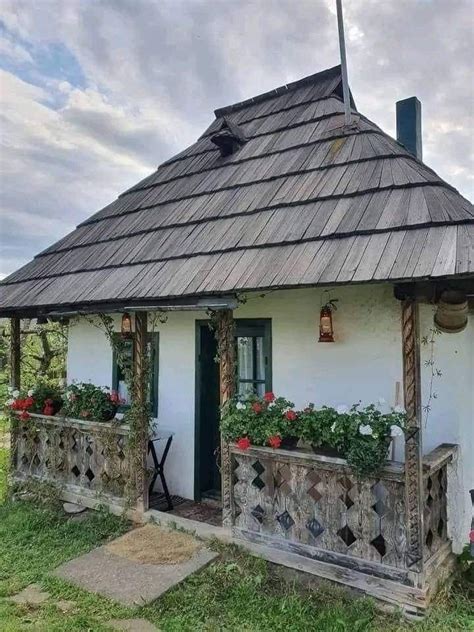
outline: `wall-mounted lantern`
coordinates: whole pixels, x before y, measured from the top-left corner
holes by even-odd
[[[129,313],[125,312],[122,316],[121,325],[121,333],[123,337],[127,337],[131,336],[132,332],[132,324],[131,317]]]
[[[330,299],[322,305],[320,312],[319,331],[319,338],[318,342],[334,342],[334,333],[332,315],[333,310],[337,309],[336,305],[337,299]]]

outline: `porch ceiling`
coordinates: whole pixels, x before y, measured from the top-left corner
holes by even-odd
[[[470,202],[354,108],[354,125],[343,127],[340,67],[336,67],[242,103],[216,111],[216,119],[195,144],[160,166],[157,170],[1,283],[0,314],[31,308],[78,306],[107,302],[147,301],[272,288],[443,278],[474,275],[474,210]],[[247,141],[232,155],[223,157],[210,138],[222,125],[224,116],[241,130]]]

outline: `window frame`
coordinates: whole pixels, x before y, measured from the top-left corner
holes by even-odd
[[[158,418],[159,392],[159,332],[147,332],[147,345],[151,343],[152,360],[150,364],[151,371],[150,374],[150,382],[149,386],[150,392],[150,399],[152,418]],[[119,368],[117,358],[117,353],[114,347],[112,359],[112,389],[118,392],[118,378]],[[131,405],[125,404],[119,406],[118,412],[123,413],[129,409]],[[133,332],[130,339],[132,344],[132,359],[134,354],[135,336]],[[114,337],[122,335],[117,332]]]
[[[261,384],[265,386],[264,392],[268,392],[272,391],[272,319],[235,319],[235,352],[236,356],[235,369],[235,382],[236,392],[239,393],[239,387],[240,383]],[[253,338],[252,346],[254,375],[255,377],[257,368],[256,357],[256,338],[261,336],[263,343],[263,348],[265,372],[265,379],[240,379],[238,371],[238,358],[237,339],[240,337],[248,337]]]

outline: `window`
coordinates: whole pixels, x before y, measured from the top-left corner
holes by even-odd
[[[271,325],[269,321],[236,320],[236,338],[237,378],[237,391],[240,396],[245,397],[251,394],[262,396],[266,392],[271,390]]]
[[[153,417],[157,418],[158,412],[158,378],[159,356],[159,333],[155,333],[147,335],[147,345],[150,361],[150,384],[149,389],[150,403]],[[119,408],[120,412],[124,412],[128,407],[130,402],[130,398],[124,376],[124,373],[117,360],[116,352],[114,350],[113,359],[113,365],[112,388],[118,392],[120,396],[126,403]],[[126,343],[126,350],[125,348],[127,366],[131,366],[133,359],[133,351],[134,339],[130,338]]]

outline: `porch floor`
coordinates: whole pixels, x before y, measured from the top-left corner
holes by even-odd
[[[167,503],[163,494],[159,493],[154,493],[150,496],[149,503],[149,508],[172,515],[187,519],[209,524],[213,526],[222,526],[222,509],[220,503],[211,500],[202,502],[197,502],[183,498],[179,496],[170,496],[174,507],[171,511],[167,511]]]
[[[199,522],[203,522],[215,526],[222,526],[222,509],[218,504],[203,502],[197,502],[189,500],[185,500],[184,502],[176,506],[169,514],[192,520]]]

